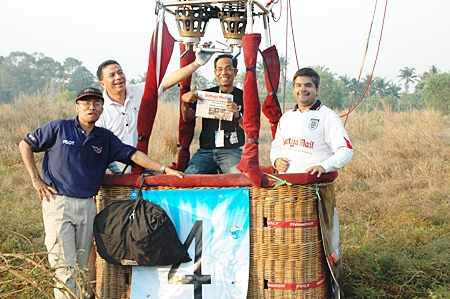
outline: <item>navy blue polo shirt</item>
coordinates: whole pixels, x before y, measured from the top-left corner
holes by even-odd
[[[52,121],[46,124],[32,133],[25,136],[24,141],[31,146],[32,152],[40,152],[45,151],[42,167],[43,179],[46,183],[56,189],[58,194],[74,197],[84,198],[91,197],[97,194],[103,180],[105,172],[109,164],[114,161],[119,161],[123,163],[129,163],[137,148],[125,144],[109,130],[99,127],[95,127],[90,134],[86,137],[84,132],[79,123],[77,118],[73,119],[60,119]]]

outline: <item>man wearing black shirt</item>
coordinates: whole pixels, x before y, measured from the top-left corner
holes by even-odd
[[[200,134],[200,147],[191,159],[185,172],[187,174],[197,174],[222,173],[241,173],[235,167],[241,161],[242,151],[241,147],[245,144],[245,134],[242,128],[243,121],[242,116],[244,111],[243,106],[243,94],[242,90],[233,86],[234,80],[237,73],[237,60],[234,60],[232,56],[227,54],[223,54],[216,57],[214,64],[214,73],[219,85],[206,90],[212,92],[231,94],[233,95],[233,101],[227,102],[226,109],[233,114],[233,119],[229,121],[216,119],[202,118],[202,130]],[[198,100],[202,100],[194,91],[190,91],[182,96],[182,114],[184,122],[189,122],[194,120]]]

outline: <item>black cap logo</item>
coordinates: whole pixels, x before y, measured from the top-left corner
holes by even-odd
[[[83,89],[77,94],[77,96],[75,100],[77,101],[83,98],[88,96],[92,97],[96,97],[100,99],[104,102],[104,97],[103,99],[102,93],[99,89],[92,87],[87,87]]]

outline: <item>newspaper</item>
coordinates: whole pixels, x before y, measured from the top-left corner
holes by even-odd
[[[197,95],[204,100],[197,100],[196,116],[199,117],[214,119],[219,119],[228,121],[232,121],[233,117],[233,112],[226,110],[226,103],[233,100],[233,95],[231,94],[220,93],[204,91],[196,91]]]

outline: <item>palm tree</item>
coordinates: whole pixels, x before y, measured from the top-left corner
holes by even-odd
[[[424,72],[420,77],[420,79],[414,88],[415,92],[417,92],[423,89],[425,86],[426,81],[430,76],[435,75],[440,73],[440,70],[434,65],[432,65],[429,69],[429,71],[428,72]]]
[[[260,96],[263,95],[265,96],[267,93],[266,87],[265,76],[264,65],[262,61],[258,61],[256,65],[256,76],[257,82],[258,92]]]
[[[343,76],[339,76],[338,79],[341,80],[348,91],[348,92],[353,93],[354,89],[354,85],[352,83],[352,78],[348,75],[347,74]]]
[[[235,75],[234,84],[235,86],[241,88],[242,90],[245,74],[247,72],[239,70],[236,76]]]
[[[286,74],[287,68],[289,64],[289,59],[286,59],[286,57],[282,55],[279,57],[280,65],[280,79],[281,83],[278,91],[279,91],[283,90],[285,85],[286,85]]]
[[[331,73],[331,71],[329,70],[330,69],[324,66],[317,65],[315,66],[310,67],[312,68],[317,72],[320,74],[320,73],[324,73],[325,72]]]
[[[198,72],[194,72],[192,75],[191,84],[191,86],[197,86],[197,90],[207,89],[205,88],[207,88],[209,84],[208,79]]]
[[[136,84],[141,83],[146,81],[147,72],[143,72],[145,73],[143,75],[139,75],[139,77],[137,78],[132,78],[131,80],[127,80],[129,84]]]
[[[287,68],[289,64],[289,59],[286,59],[286,57],[282,55],[279,56],[280,66],[280,83],[279,87],[278,92],[280,96],[278,100],[284,112],[286,109],[286,103],[287,97],[286,92],[288,89],[289,91],[291,86],[287,86],[289,80],[290,79],[286,78],[287,74]]]
[[[408,94],[409,86],[410,83],[414,83],[416,80],[417,76],[415,73],[415,68],[405,67],[405,68],[398,70],[400,71],[400,75],[397,76],[401,79],[400,80],[405,82],[405,93]]]
[[[386,95],[391,95],[398,99],[400,98],[401,85],[398,85],[394,83],[391,81],[389,81],[388,85],[387,83]]]
[[[436,65],[432,65],[432,67],[431,65],[428,73],[430,75],[439,74],[440,72],[440,71]]]
[[[367,91],[364,97],[369,97],[371,96],[371,92],[373,81],[374,80],[369,73],[360,81],[360,83],[358,87],[358,92],[361,91],[361,95],[367,88]]]
[[[386,78],[378,78],[378,77],[374,79],[372,84],[373,90],[375,93],[380,95],[380,98],[384,98],[383,97],[386,93],[387,88],[390,81],[386,81]]]

